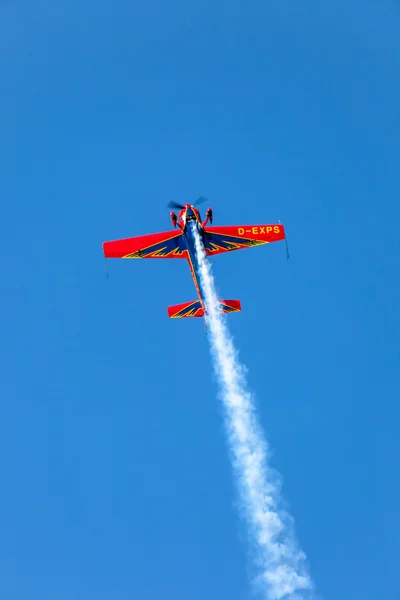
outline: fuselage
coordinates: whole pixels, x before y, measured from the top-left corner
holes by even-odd
[[[186,245],[188,253],[188,261],[191,272],[198,296],[204,311],[205,311],[205,296],[200,273],[200,267],[196,249],[196,234],[198,234],[203,244],[204,228],[200,218],[199,211],[188,205],[179,215],[182,232]]]

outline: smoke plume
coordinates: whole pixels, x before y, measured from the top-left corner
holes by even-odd
[[[305,564],[305,555],[297,546],[293,528],[293,520],[282,508],[279,478],[276,472],[269,467],[269,448],[259,424],[256,413],[254,400],[248,389],[245,370],[239,361],[233,341],[221,313],[210,264],[207,259],[201,238],[195,225],[193,229],[196,243],[196,252],[202,287],[207,308],[206,321],[214,368],[219,382],[225,417],[225,423],[228,435],[229,448],[244,517],[248,525],[258,571],[255,582],[267,600],[310,600],[313,596],[313,586]]]

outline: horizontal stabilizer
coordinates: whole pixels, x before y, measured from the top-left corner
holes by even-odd
[[[168,307],[168,314],[169,318],[204,317],[204,310],[199,299],[195,301]],[[241,304],[239,300],[219,300],[221,307],[220,312],[225,313],[237,312],[241,311]]]

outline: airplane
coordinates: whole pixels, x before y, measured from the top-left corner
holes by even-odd
[[[168,207],[181,209],[178,216],[171,210],[170,217],[174,230],[170,231],[104,242],[103,247],[105,258],[123,258],[127,259],[154,258],[187,259],[197,293],[199,299],[168,307],[168,318],[206,317],[207,312],[204,291],[199,271],[199,266],[195,246],[195,230],[200,235],[207,257],[231,251],[249,248],[277,241],[286,240],[283,224],[261,225],[224,226],[212,227],[213,217],[212,207],[207,209],[205,221],[201,220],[200,211],[195,207],[208,199],[201,197],[193,205],[188,203],[184,205],[174,202],[169,202]],[[241,304],[239,300],[220,300],[220,313],[231,313],[241,311]]]

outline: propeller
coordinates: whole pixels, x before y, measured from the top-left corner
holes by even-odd
[[[167,207],[172,208],[180,209],[184,209],[184,205],[182,205],[174,201],[172,201],[168,203]]]
[[[170,208],[180,209],[184,209],[185,207],[185,205],[180,204],[174,201],[170,201],[167,206]],[[193,206],[197,206],[207,201],[207,199],[208,198],[201,196],[194,202]]]
[[[203,196],[201,196],[195,201],[194,206],[197,206],[203,203],[208,201],[208,198]]]

